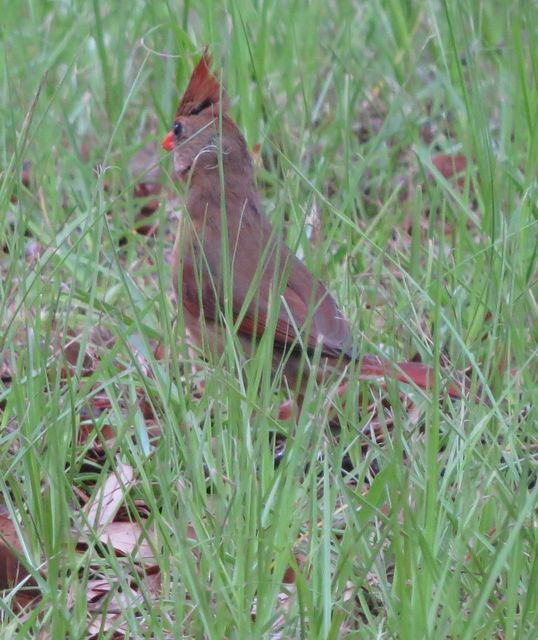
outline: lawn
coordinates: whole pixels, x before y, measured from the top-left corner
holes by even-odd
[[[538,5],[527,0],[354,0],[347,2],[268,0],[90,2],[31,0],[1,4],[0,237],[0,638],[262,638],[535,639],[538,635],[538,357]],[[416,360],[432,365],[436,380],[426,392],[408,384],[351,378],[344,398],[336,394],[336,384],[309,379],[302,411],[291,420],[278,420],[279,404],[290,397],[281,380],[270,375],[270,342],[263,340],[254,358],[244,361],[231,338],[222,359],[192,366],[172,285],[170,255],[186,196],[160,143],[171,126],[177,103],[205,46],[231,100],[231,112],[252,151],[264,210],[312,271],[322,277],[350,321],[360,350],[397,361]],[[466,380],[464,398],[448,398],[447,380]]]

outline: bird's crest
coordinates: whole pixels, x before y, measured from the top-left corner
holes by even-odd
[[[200,113],[206,109],[211,107],[215,115],[219,113],[219,108],[222,108],[222,112],[226,113],[228,109],[228,99],[215,76],[210,69],[212,60],[210,55],[206,49],[191,76],[190,81],[177,109],[175,117],[193,115]]]

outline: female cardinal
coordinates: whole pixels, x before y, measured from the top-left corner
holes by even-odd
[[[348,324],[326,288],[288,248],[276,232],[263,212],[256,186],[251,158],[244,138],[229,114],[228,100],[215,76],[210,71],[211,59],[206,50],[193,72],[189,84],[180,102],[172,128],[162,143],[164,150],[173,151],[174,170],[188,185],[187,211],[173,252],[172,271],[178,296],[182,299],[185,324],[190,344],[201,349],[202,354],[220,356],[230,332],[235,333],[247,356],[263,336],[269,334],[273,351],[273,372],[281,366],[287,383],[300,394],[302,364],[306,356],[316,354],[318,371],[341,370],[353,360],[359,361],[361,376],[387,376],[425,388],[430,387],[433,379],[431,368],[420,363],[407,362],[396,365],[374,356],[357,354]],[[450,386],[449,394],[459,398],[458,390]]]

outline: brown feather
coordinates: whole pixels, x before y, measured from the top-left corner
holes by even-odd
[[[218,113],[219,103],[223,113],[228,112],[228,101],[226,95],[221,87],[219,82],[210,70],[212,59],[206,48],[204,53],[193,72],[188,86],[183,96],[176,112],[176,118],[182,116],[195,115],[212,106],[214,114]]]

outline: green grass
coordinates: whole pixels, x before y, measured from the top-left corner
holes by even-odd
[[[0,611],[1,637],[112,638],[116,623],[132,638],[536,638],[538,634],[537,445],[538,305],[537,301],[538,11],[533,2],[434,0],[294,3],[289,0],[180,3],[164,2],[94,3],[3,2],[1,23],[0,158],[0,450],[2,510],[14,527],[18,560],[34,580],[35,606],[23,611],[14,604],[27,585],[23,576],[5,590]],[[245,368],[230,343],[225,360],[206,367],[204,395],[194,394],[166,257],[173,243],[175,216],[183,201],[172,182],[169,156],[149,156],[147,171],[158,160],[165,190],[154,218],[160,223],[155,238],[135,233],[141,199],[133,197],[135,154],[163,138],[195,61],[208,44],[231,98],[233,113],[250,146],[261,143],[263,164],[257,175],[268,215],[285,222],[289,242],[328,283],[355,328],[363,349],[401,361],[417,354],[433,365],[443,355],[454,369],[470,368],[472,384],[490,403],[445,401],[442,370],[430,394],[399,387],[360,383],[361,411],[353,384],[345,407],[311,381],[304,411],[294,425],[277,423],[278,394],[267,372],[269,344]],[[128,519],[149,532],[154,559],[144,565],[137,550],[121,556],[86,526],[82,495],[92,501],[119,469],[132,469],[133,481],[119,483]],[[439,154],[462,155],[468,160],[460,183],[437,172],[431,159]],[[319,217],[319,245],[309,243],[305,219],[315,211]],[[274,432],[287,436],[285,455],[276,468]],[[87,594],[101,578],[111,591],[102,599]],[[340,437],[330,432],[328,414],[340,412]],[[28,187],[20,179],[25,161],[32,162]],[[384,434],[384,445],[371,439],[373,425]],[[296,571],[292,582],[282,582],[290,567]],[[342,472],[342,459],[350,459],[352,471]],[[104,612],[110,625],[97,630]],[[153,356],[160,341],[164,357]]]

